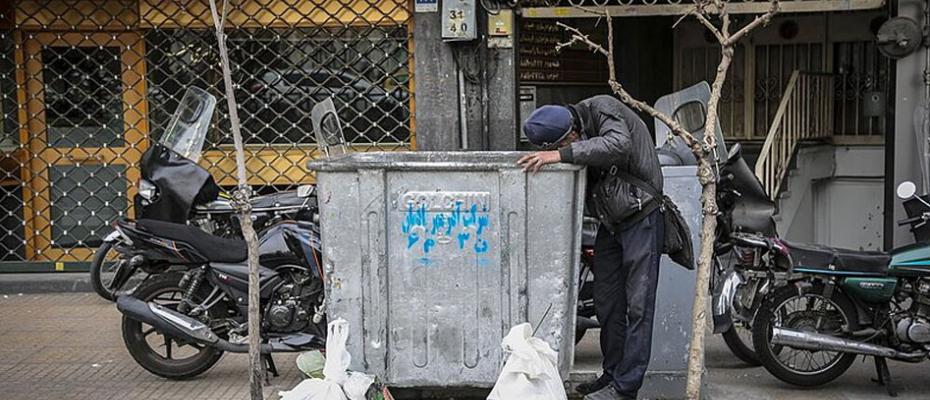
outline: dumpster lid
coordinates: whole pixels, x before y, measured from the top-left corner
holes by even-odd
[[[515,162],[527,152],[441,152],[407,151],[405,152],[366,152],[352,153],[328,160],[315,160],[308,162],[308,169],[319,171],[355,171],[361,169],[417,170],[484,170],[517,169],[521,168]],[[582,170],[583,166],[564,163],[557,163],[545,166],[542,170]]]

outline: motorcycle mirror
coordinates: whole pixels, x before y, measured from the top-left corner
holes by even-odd
[[[896,192],[898,197],[903,200],[906,200],[911,198],[915,195],[916,191],[916,186],[913,182],[909,181],[905,181],[900,184],[897,188]]]

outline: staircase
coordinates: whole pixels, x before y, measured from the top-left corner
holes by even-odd
[[[834,116],[846,116],[845,103],[837,100],[834,84],[841,83],[842,76],[794,71],[790,77],[754,167],[757,176],[768,194],[777,206],[776,223],[780,237],[799,242],[811,242],[858,249],[877,249],[881,247],[883,227],[881,202],[876,203],[875,199],[882,197],[884,190],[884,151],[881,141],[856,141],[847,139],[860,139],[843,133],[842,128],[834,129]]]
[[[772,199],[777,201],[782,194],[791,165],[801,144],[805,142],[831,139],[833,132],[833,76],[828,74],[803,72],[796,70],[791,75],[755,165],[755,173]]]

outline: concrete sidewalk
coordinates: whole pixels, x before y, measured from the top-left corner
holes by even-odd
[[[7,400],[66,399],[82,400],[93,399],[247,399],[247,357],[228,353],[217,366],[199,377],[188,381],[170,381],[151,375],[136,364],[125,349],[120,336],[120,315],[113,305],[89,293],[37,294],[0,294],[0,398]],[[731,356],[718,336],[707,341],[707,399],[796,399],[825,400],[887,398],[884,389],[871,382],[873,368],[871,363],[857,362],[852,369],[836,381],[821,388],[806,390],[789,386],[772,377],[762,367],[748,368]],[[926,399],[930,390],[926,364],[890,363],[893,377],[897,380],[901,394],[898,399]],[[587,379],[597,372],[600,358],[597,346],[597,332],[593,330],[577,348],[574,381]],[[277,391],[292,387],[301,380],[292,355],[275,355],[282,376],[273,379],[270,387],[266,388],[266,398],[275,399]],[[398,397],[407,398],[459,399],[472,398],[475,393],[397,391]]]
[[[93,292],[88,272],[58,272],[56,273],[0,273],[0,294],[39,293],[72,293]]]

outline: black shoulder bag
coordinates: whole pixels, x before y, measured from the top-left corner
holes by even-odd
[[[612,168],[610,173],[618,176],[652,196],[654,200],[659,202],[659,207],[663,214],[664,220],[664,234],[663,253],[668,255],[675,262],[689,270],[694,270],[694,256],[690,230],[680,211],[675,203],[666,195],[657,190],[653,185],[617,168]]]

